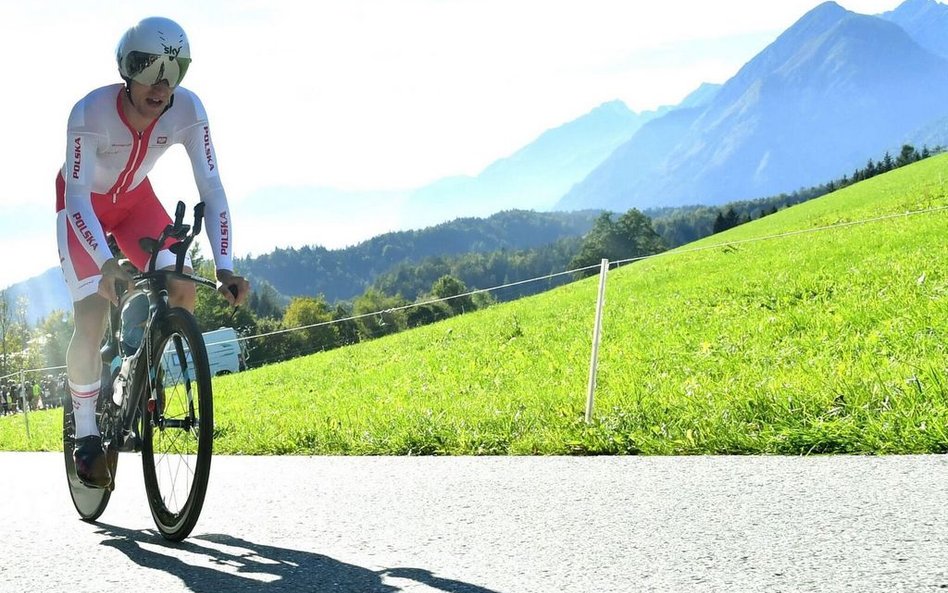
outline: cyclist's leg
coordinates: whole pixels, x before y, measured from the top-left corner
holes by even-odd
[[[96,421],[96,406],[101,386],[102,363],[99,348],[104,332],[109,306],[108,301],[96,292],[100,278],[98,266],[79,245],[71,226],[66,218],[65,210],[59,210],[57,222],[57,234],[63,272],[74,302],[74,317],[75,329],[67,351],[67,376],[72,406],[75,432],[74,437],[75,448],[72,453],[77,477],[86,486],[100,488],[109,486],[112,480]]]
[[[77,438],[99,434],[95,424],[95,407],[100,385],[101,361],[99,349],[104,332],[108,308],[108,301],[96,293],[101,276],[98,266],[81,246],[67,218],[65,210],[60,210],[57,215],[57,239],[63,273],[74,304],[74,332],[67,353],[67,376],[73,403],[77,429]]]
[[[60,174],[56,179],[57,238],[62,270],[74,304],[75,328],[67,353],[67,378],[73,410],[75,449],[73,453],[76,473],[82,483],[88,486],[103,488],[111,484],[111,476],[103,449],[95,414],[101,386],[102,365],[100,349],[109,309],[109,302],[97,293],[101,276],[99,266],[84,249],[69,220],[65,208],[65,182]],[[111,196],[92,194],[93,211],[107,234],[116,222],[122,220],[123,210]]]
[[[75,329],[67,351],[67,373],[76,424],[76,439],[99,434],[95,422],[95,410],[101,384],[102,362],[99,348],[104,333],[109,304],[105,298],[95,293],[74,304]]]

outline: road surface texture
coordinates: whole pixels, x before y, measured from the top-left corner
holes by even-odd
[[[122,454],[115,493],[99,524],[80,522],[68,496],[61,454],[0,453],[2,517],[0,521],[0,592],[176,592],[487,593],[729,592],[919,592],[948,590],[948,458],[941,456],[879,457],[554,457],[459,458],[215,457],[205,509],[191,538],[180,544],[167,544],[156,534],[145,500],[139,455]]]

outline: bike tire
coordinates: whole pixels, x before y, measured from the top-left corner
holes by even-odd
[[[76,471],[73,453],[75,442],[75,426],[71,396],[67,394],[64,398],[63,409],[63,448],[67,482],[73,503],[81,518],[86,521],[92,522],[99,518],[106,508],[110,499],[111,489],[105,488],[91,488],[84,485],[79,479]],[[113,474],[117,463],[117,457],[113,454],[109,459],[109,464]]]
[[[192,314],[182,308],[173,308],[157,323],[152,338],[153,357],[151,373],[156,393],[156,403],[149,407],[147,393],[143,400],[146,404],[142,425],[142,458],[146,493],[155,524],[164,538],[173,541],[180,541],[189,535],[196,524],[203,505],[209,477],[213,443],[213,401],[210,372],[203,337]]]

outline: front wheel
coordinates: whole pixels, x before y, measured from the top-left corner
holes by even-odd
[[[149,380],[141,382],[146,390],[150,384],[153,397],[147,398],[142,423],[142,455],[146,492],[153,517],[160,532],[168,540],[179,541],[187,537],[197,522],[203,505],[209,476],[213,442],[213,410],[210,372],[203,337],[192,314],[182,308],[173,308],[158,324],[152,339],[153,362]]]

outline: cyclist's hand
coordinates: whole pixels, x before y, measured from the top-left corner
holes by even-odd
[[[116,280],[129,284],[132,280],[132,276],[124,269],[116,258],[111,258],[104,263],[101,269],[101,273],[102,277],[99,283],[97,293],[102,296],[117,306],[119,302]]]
[[[235,275],[230,270],[217,270],[218,290],[231,305],[235,307],[243,303],[247,297],[250,287],[249,282],[241,276]]]

